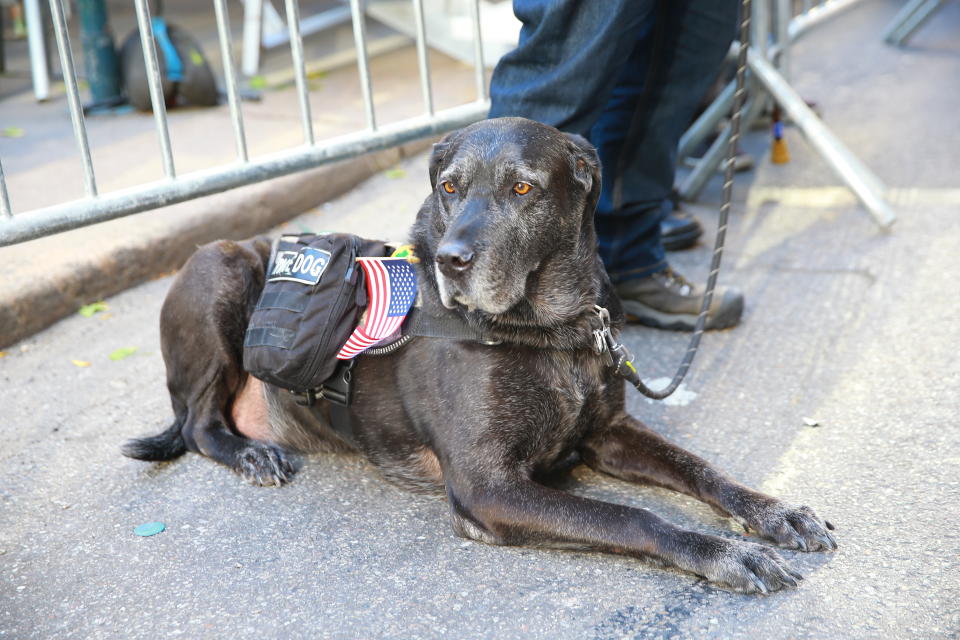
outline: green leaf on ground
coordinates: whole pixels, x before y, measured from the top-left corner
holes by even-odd
[[[17,127],[11,126],[0,129],[0,136],[4,137],[13,138],[18,138],[23,137],[25,133],[24,129]]]
[[[81,307],[78,312],[81,316],[89,318],[99,312],[105,311],[110,307],[103,301],[99,301],[88,304]]]
[[[121,360],[135,353],[139,349],[136,347],[122,347],[112,351],[109,355],[110,360],[116,361]]]
[[[390,179],[401,179],[407,176],[406,171],[402,168],[398,167],[394,167],[385,171],[385,176]]]
[[[250,77],[249,82],[249,87],[252,89],[261,90],[266,88],[267,86],[266,78],[261,75],[258,75]]]

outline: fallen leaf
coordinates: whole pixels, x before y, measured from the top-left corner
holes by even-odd
[[[2,358],[6,356],[7,355],[6,352],[2,351],[0,351],[0,358]]]
[[[106,311],[109,307],[104,301],[99,301],[82,306],[78,311],[79,314],[84,317],[91,317],[97,313],[102,311]]]
[[[121,360],[131,355],[137,351],[138,347],[122,347],[115,350],[109,354],[109,359],[115,361]]]
[[[89,361],[85,361],[76,359],[72,359],[71,361],[75,366],[80,367],[88,367],[92,364]]]
[[[820,426],[819,422],[817,420],[807,417],[803,417],[802,419],[805,425],[809,427],[815,427]]]
[[[102,320],[108,319],[112,317],[112,313],[111,313],[107,312],[109,313],[104,313],[99,316]]]
[[[11,138],[18,138],[23,137],[25,133],[24,129],[17,127],[12,127],[7,127],[0,130],[0,136]]]
[[[403,168],[396,167],[385,171],[385,176],[390,179],[400,179],[406,177],[406,172]]]
[[[267,84],[265,77],[260,75],[250,77],[248,84],[251,89],[262,89],[266,88]]]

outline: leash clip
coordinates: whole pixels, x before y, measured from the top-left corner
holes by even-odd
[[[594,345],[593,345],[595,353],[599,356],[604,356],[607,366],[613,366],[614,362],[613,356],[611,350],[611,345],[616,345],[610,326],[610,315],[607,309],[598,305],[593,306],[600,324],[600,328],[593,330]]]

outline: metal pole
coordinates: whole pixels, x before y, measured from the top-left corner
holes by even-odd
[[[696,166],[681,183],[678,190],[683,200],[694,200],[698,197],[709,180],[715,174],[724,158],[724,154],[732,133],[731,125],[727,124],[708,149]],[[753,95],[744,108],[742,130],[747,130],[760,114],[766,94],[757,95],[757,90],[752,90]]]
[[[244,0],[244,13],[241,66],[242,73],[248,77],[258,74],[263,25],[262,21],[263,9],[263,0]]]
[[[884,39],[890,44],[901,47],[912,35],[918,29],[926,22],[941,5],[944,0],[928,0],[918,4],[913,2],[904,9],[914,8],[912,12],[901,19],[886,31]]]
[[[472,18],[474,34],[474,58],[475,78],[479,100],[488,100],[488,95],[485,76],[485,69],[482,38],[480,16],[479,0],[473,0],[472,5]]]
[[[49,98],[50,92],[50,83],[47,68],[47,60],[42,17],[39,0],[24,0],[24,15],[28,37],[28,46],[31,69],[32,80],[35,96],[38,101],[43,101]]]
[[[109,106],[119,104],[122,100],[120,63],[109,27],[107,10],[105,0],[78,0],[77,6],[81,24],[80,34],[85,63],[86,77],[92,97],[94,106]]]
[[[297,90],[298,95],[303,129],[306,143],[311,145],[315,143],[304,61],[302,39],[300,31],[300,18],[297,0],[286,0],[286,15]]]
[[[688,157],[699,143],[715,131],[719,122],[727,116],[733,103],[735,88],[735,81],[731,81],[701,115],[691,125],[681,138],[678,145],[678,161]]]
[[[238,157],[241,162],[246,162],[248,158],[242,114],[238,92],[238,85],[236,72],[232,56],[232,43],[228,11],[225,0],[214,0],[219,42],[232,123],[234,131]]]
[[[76,74],[69,41],[69,36],[61,2],[63,0],[50,0],[51,16],[53,20],[54,28],[68,100],[68,104],[75,137],[80,151],[84,174],[84,188],[86,195],[92,197],[97,195],[97,190],[92,162],[76,80]]]
[[[175,171],[167,122],[165,104],[157,57],[149,8],[146,0],[135,0],[138,25],[151,98],[152,108],[160,142],[165,176],[169,178],[175,178]]]
[[[433,116],[434,110],[427,47],[425,25],[423,10],[423,0],[412,0],[415,20],[417,52],[419,69],[424,102],[427,114]]]
[[[821,121],[805,102],[766,59],[751,52],[748,58],[751,71],[787,112],[797,127],[803,131],[808,141],[833,168],[854,192],[882,228],[886,229],[895,222],[896,217],[891,207],[884,199],[886,188],[881,181],[846,148]]]
[[[779,54],[776,58],[778,63],[777,67],[785,79],[789,81],[790,75],[790,38],[789,34],[790,16],[790,6],[793,0],[776,0],[776,14],[775,18],[776,38],[776,42],[779,48]]]
[[[2,164],[0,161],[0,214],[7,218],[12,218],[12,211],[4,175]]]
[[[372,90],[366,46],[365,17],[360,0],[350,0],[353,29],[361,87],[368,127],[373,131],[377,130],[372,94]]]

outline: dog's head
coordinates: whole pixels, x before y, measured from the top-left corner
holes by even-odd
[[[484,121],[450,134],[434,146],[429,169],[433,191],[419,212],[414,236],[424,273],[439,301],[447,308],[459,307],[503,319],[504,315],[523,316],[523,324],[557,324],[594,303],[598,292],[596,246],[592,217],[600,191],[599,163],[595,149],[584,139],[523,118],[502,118]]]

